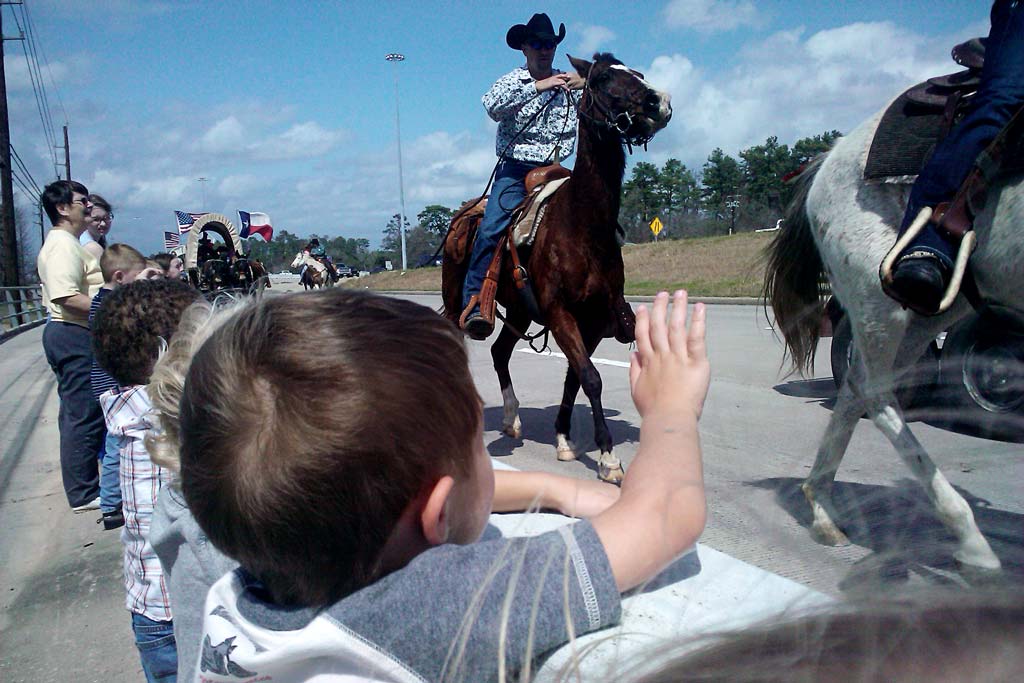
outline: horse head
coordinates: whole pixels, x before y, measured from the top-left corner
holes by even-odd
[[[295,257],[290,266],[292,268],[296,268],[300,266],[305,262],[306,258],[306,252],[299,251]]]
[[[568,56],[572,65],[586,81],[579,107],[581,119],[588,120],[619,135],[625,143],[638,146],[646,143],[670,121],[672,113],[669,94],[659,91],[646,82],[642,74],[626,66],[609,53],[594,54],[594,62]]]

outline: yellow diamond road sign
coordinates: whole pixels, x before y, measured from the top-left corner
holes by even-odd
[[[660,218],[656,217],[650,222],[650,228],[654,236],[658,236],[661,231],[663,227],[663,223],[661,222]]]

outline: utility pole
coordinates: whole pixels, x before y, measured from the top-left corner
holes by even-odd
[[[9,127],[3,42],[7,39],[3,37],[2,5],[12,3],[1,3],[0,8],[0,286],[17,287],[20,283],[18,259],[17,236],[14,219],[10,132]]]
[[[71,180],[71,170],[70,153],[68,131],[68,125],[63,125],[64,149],[65,155],[66,177],[67,182]]]

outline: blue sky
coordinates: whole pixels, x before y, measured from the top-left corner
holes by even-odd
[[[673,96],[674,118],[666,130],[631,158],[660,164],[672,156],[697,169],[715,146],[731,154],[776,134],[785,143],[832,128],[848,131],[908,85],[930,75],[956,70],[947,53],[954,42],[987,32],[990,2],[977,0],[815,1],[693,0],[554,2],[532,5],[519,2],[331,1],[282,2],[98,0],[25,0],[56,85],[46,83],[58,135],[66,109],[71,141],[73,176],[116,205],[112,239],[129,242],[148,252],[160,249],[163,231],[174,229],[172,210],[221,211],[234,219],[236,209],[267,212],[278,230],[369,238],[376,247],[388,216],[399,211],[394,78],[398,74],[407,213],[411,219],[428,203],[455,206],[481,191],[494,163],[494,129],[479,99],[497,77],[523,63],[522,54],[504,45],[505,31],[541,10],[568,28],[555,65],[569,69],[564,53],[589,57],[595,50],[610,51]],[[41,185],[55,176],[19,43],[5,43],[13,144]],[[11,8],[4,7],[4,34],[16,34]],[[383,59],[394,50],[408,58],[396,67]]]

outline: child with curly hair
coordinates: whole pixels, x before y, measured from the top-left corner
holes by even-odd
[[[171,608],[162,569],[149,541],[149,529],[158,494],[169,478],[169,473],[151,461],[143,439],[152,428],[150,402],[146,388],[160,352],[177,327],[183,311],[199,298],[199,293],[181,281],[157,279],[136,281],[112,291],[95,314],[92,331],[95,357],[100,367],[110,374],[118,386],[101,395],[100,400],[108,431],[117,439],[120,455],[119,471],[125,521],[121,536],[124,547],[124,575],[127,597],[126,602],[147,681],[176,681],[177,653],[174,639]]]

